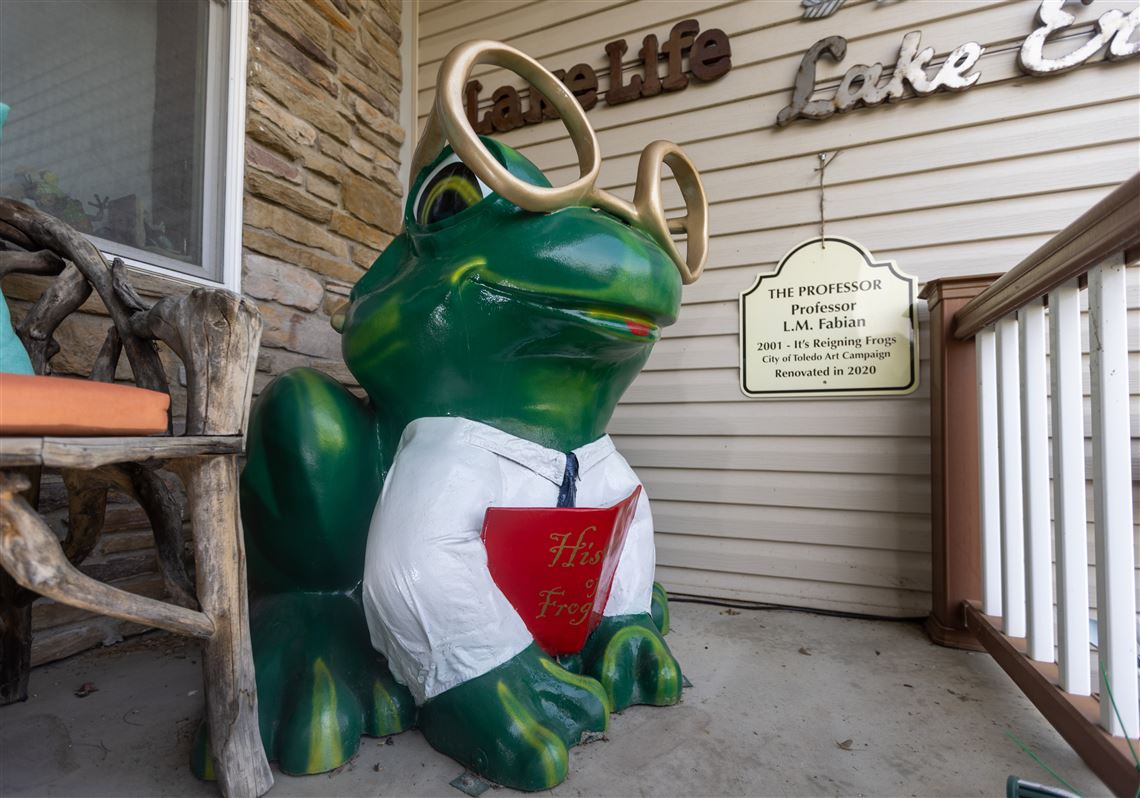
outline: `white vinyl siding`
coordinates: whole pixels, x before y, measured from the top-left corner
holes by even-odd
[[[926,615],[930,604],[929,350],[927,313],[921,307],[921,387],[906,398],[762,401],[745,398],[738,387],[737,296],[800,241],[819,234],[818,153],[840,153],[826,172],[827,233],[852,238],[919,279],[997,272],[1010,268],[1140,168],[1137,60],[1104,64],[1102,54],[1074,72],[1047,78],[1027,78],[1015,65],[1019,44],[1036,26],[1037,3],[912,0],[896,3],[850,0],[828,20],[803,21],[799,0],[744,2],[633,0],[568,3],[564,2],[420,2],[418,113],[421,128],[432,101],[439,62],[454,44],[477,37],[504,40],[554,69],[588,62],[598,73],[600,94],[608,85],[605,43],[626,38],[626,75],[640,73],[640,42],[647,33],[664,40],[673,24],[688,17],[729,34],[733,69],[717,81],[610,107],[601,100],[589,113],[604,159],[599,186],[630,199],[640,150],[657,138],[680,143],[701,172],[710,200],[711,245],[707,272],[684,292],[684,306],[614,415],[609,431],[646,484],[656,518],[659,576],[669,590],[897,616]],[[817,83],[830,94],[852,64],[894,64],[903,35],[915,29],[940,60],[965,41],[984,45],[978,84],[962,92],[919,97],[778,128],[775,115],[790,102],[792,82],[803,54],[816,40],[839,33],[849,40],[844,61],[820,60]],[[500,135],[544,169],[555,185],[577,176],[573,149],[560,122],[550,121]],[[1135,0],[1098,0],[1090,6],[1065,6],[1081,23],[1059,47],[1070,50],[1085,38],[1096,18],[1110,8],[1131,9]],[[522,83],[500,69],[479,66],[484,107],[497,85]],[[1138,349],[1137,314],[1130,314],[1130,349]],[[670,181],[665,196],[676,207],[678,194]],[[1129,307],[1140,307],[1132,280]],[[1134,430],[1140,403],[1133,399]]]

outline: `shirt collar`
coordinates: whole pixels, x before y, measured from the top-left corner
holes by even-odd
[[[469,443],[497,454],[533,471],[556,485],[561,485],[565,473],[566,457],[565,453],[513,435],[480,422],[467,420],[466,438]],[[609,435],[604,435],[596,440],[573,450],[578,460],[580,477],[617,451]]]

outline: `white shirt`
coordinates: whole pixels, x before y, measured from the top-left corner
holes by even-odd
[[[555,507],[565,471],[566,455],[481,423],[462,418],[434,417],[415,420],[405,429],[372,518],[364,570],[363,603],[373,645],[387,657],[393,675],[410,689],[418,704],[513,658],[534,641],[522,620],[491,578],[481,532],[487,507]],[[609,616],[649,612],[655,563],[652,520],[648,500],[643,490],[624,546],[604,613]],[[575,507],[609,507],[627,497],[640,483],[608,435],[573,451],[580,465]]]

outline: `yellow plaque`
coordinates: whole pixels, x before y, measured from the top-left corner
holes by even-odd
[[[844,238],[831,236],[804,241],[785,255],[773,273],[760,275],[752,287],[740,295],[741,389],[747,396],[759,398],[809,398],[904,395],[918,387],[919,347],[915,278],[900,272],[893,261],[877,262],[860,244]]]

